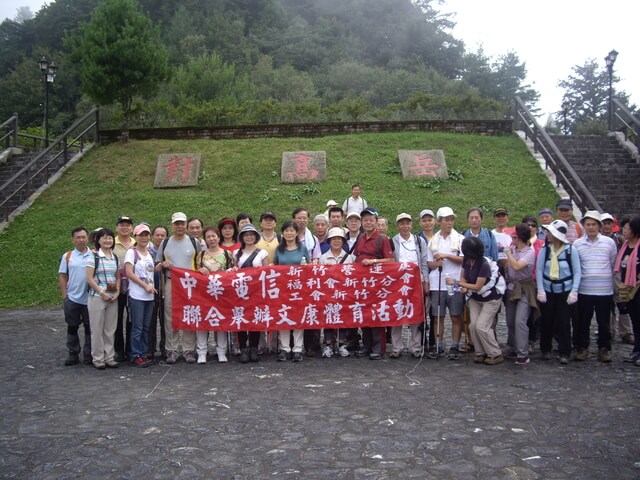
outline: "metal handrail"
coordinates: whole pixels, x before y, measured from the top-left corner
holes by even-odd
[[[43,172],[49,169],[54,162],[59,162],[56,171],[68,163],[69,159],[69,147],[80,144],[79,151],[83,151],[85,142],[84,138],[88,132],[95,130],[96,142],[99,142],[99,111],[96,107],[79,119],[57,139],[51,143],[49,147],[42,151],[0,187],[0,196],[2,200],[0,204],[0,211],[4,211],[4,220],[8,219],[10,212],[8,207],[10,200],[17,195],[25,193],[25,197],[29,197],[39,186],[34,187],[32,184],[34,179]],[[72,133],[86,122],[92,115],[96,119],[73,138]],[[57,149],[60,150],[41,166],[42,160],[46,158]],[[13,191],[5,197],[4,193],[13,187]],[[72,137],[71,141],[67,140]]]
[[[634,145],[640,150],[640,119],[633,115],[631,111],[618,99],[614,97],[612,99],[612,103],[614,107],[614,117],[625,127],[620,129],[624,134],[626,141],[630,136],[634,136]],[[630,130],[631,135],[628,134]]]
[[[519,96],[515,96],[516,114],[516,129],[522,125],[526,138],[531,138],[535,152],[540,152],[545,160],[545,168],[550,167],[556,177],[556,186],[561,185],[570,195],[572,199],[583,213],[587,210],[594,209],[600,211],[604,211],[601,206],[569,163],[548,134],[538,123]]]
[[[4,135],[0,139],[0,146],[4,141],[6,144],[6,148],[12,147],[17,147],[18,125],[18,114],[14,112],[13,116],[8,119],[0,125],[0,129],[12,124],[12,128]],[[9,141],[13,138],[13,142]]]

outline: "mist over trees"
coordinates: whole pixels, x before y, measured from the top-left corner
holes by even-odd
[[[526,66],[513,51],[493,59],[481,51],[471,52],[451,34],[452,20],[438,11],[439,0],[185,0],[177,2],[138,0],[139,11],[148,17],[151,27],[157,30],[169,70],[165,80],[156,79],[154,88],[139,91],[127,99],[130,126],[202,126],[219,124],[402,119],[480,119],[505,118],[514,95],[518,94],[533,108],[539,95],[526,81]],[[92,50],[82,49],[82,38],[99,0],[57,0],[44,6],[31,19],[24,10],[14,20],[6,19],[0,25],[0,114],[3,119],[18,111],[23,126],[42,124],[43,78],[36,61],[44,55],[60,66],[50,94],[50,124],[54,130],[62,130],[77,115],[86,111],[94,100],[103,103],[103,126],[116,128],[123,120],[122,110],[112,102],[119,99],[87,94],[87,57]],[[113,68],[121,56],[131,57],[130,49],[106,43],[103,57],[94,58],[94,85],[101,74],[109,84],[115,83]],[[161,65],[147,48],[139,61]]]

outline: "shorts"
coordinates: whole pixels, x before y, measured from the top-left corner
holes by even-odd
[[[438,306],[440,306],[440,316],[444,318],[447,307],[449,310],[449,314],[453,316],[460,316],[463,314],[464,302],[464,295],[461,293],[454,293],[454,295],[450,296],[447,291],[430,291],[431,301],[431,315],[434,317],[438,316]]]

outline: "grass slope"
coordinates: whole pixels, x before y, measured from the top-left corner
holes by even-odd
[[[95,149],[66,172],[61,179],[41,196],[26,213],[18,217],[0,237],[0,307],[47,306],[60,303],[57,287],[57,269],[62,254],[71,247],[69,233],[72,227],[82,225],[91,230],[100,226],[113,227],[117,216],[123,214],[133,216],[133,220],[168,225],[172,211],[183,211],[189,216],[199,216],[206,224],[216,223],[221,217],[247,211],[256,217],[267,208],[278,214],[280,226],[295,207],[304,206],[314,215],[324,209],[328,198],[341,202],[350,195],[350,184],[357,182],[362,185],[362,193],[369,203],[392,221],[399,212],[408,212],[416,218],[421,209],[451,206],[458,213],[457,230],[463,230],[466,209],[481,205],[486,211],[485,225],[491,227],[493,207],[502,206],[509,208],[513,221],[553,204],[557,195],[536,162],[516,136],[489,137],[441,133],[407,132],[389,134],[364,134],[308,139],[303,138],[214,141],[132,141],[125,145],[115,144]],[[160,153],[202,152],[204,169],[199,186],[187,189],[157,190],[153,189],[156,161]],[[322,184],[284,185],[280,184],[280,165],[282,151],[323,150],[327,151],[328,181]],[[397,149],[443,149],[452,178],[441,182],[415,181],[407,182],[401,178]]]

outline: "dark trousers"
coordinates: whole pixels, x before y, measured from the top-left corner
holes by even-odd
[[[590,329],[592,317],[595,310],[598,327],[598,339],[597,344],[599,349],[604,348],[611,351],[610,311],[613,301],[612,296],[605,296],[587,295],[579,294],[578,299],[578,311],[577,346],[579,350],[586,349],[590,346]]]
[[[67,326],[67,332],[66,345],[70,355],[78,357],[83,349],[84,360],[92,360],[91,347],[91,336],[88,310],[87,305],[78,304],[65,297],[63,305],[63,309]],[[84,348],[81,347],[78,331],[81,325],[84,327]]]
[[[118,298],[118,313],[117,324],[114,341],[114,348],[116,355],[122,359],[126,359],[131,351],[130,344],[131,321],[128,309],[128,294],[125,292],[121,292]]]
[[[239,348],[258,348],[260,337],[261,331],[249,331],[251,332],[243,331],[239,331],[238,336]]]
[[[149,332],[148,343],[148,352],[150,356],[154,355],[158,346],[157,343],[157,334],[158,322],[160,326],[160,339],[159,350],[164,357],[165,349],[166,336],[164,322],[164,307],[162,299],[160,295],[156,295]]]
[[[383,340],[385,336],[385,329],[382,327],[363,327],[362,330],[362,337],[363,349],[373,353],[379,354],[383,354],[385,350]]]
[[[541,331],[540,348],[542,352],[550,352],[552,348],[552,341],[555,335],[558,342],[558,346],[560,355],[568,357],[571,352],[571,306],[566,303],[569,292],[561,293],[554,293],[546,292],[547,298],[547,302],[542,304],[542,316]]]
[[[305,350],[320,351],[320,329],[304,329],[304,346]]]
[[[631,301],[627,303],[628,312],[631,320],[635,341],[633,351],[634,354],[640,352],[640,293],[639,291]]]

